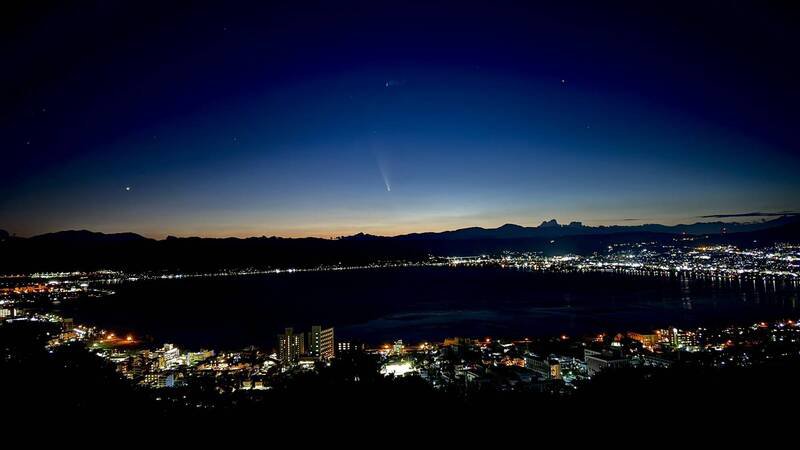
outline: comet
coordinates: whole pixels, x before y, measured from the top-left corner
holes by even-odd
[[[391,185],[387,171],[383,164],[379,164],[379,169],[385,185],[387,192],[391,192]]]
[[[391,192],[391,180],[390,171],[387,163],[385,158],[380,155],[376,154],[376,159],[379,171],[384,182],[387,192]]]

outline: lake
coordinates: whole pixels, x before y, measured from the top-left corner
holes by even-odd
[[[254,276],[196,278],[129,282],[116,286],[117,294],[105,298],[81,300],[59,306],[62,313],[82,322],[121,332],[151,337],[157,342],[172,342],[191,348],[239,349],[249,345],[274,347],[277,334],[289,325],[302,332],[314,324],[334,326],[337,339],[357,338],[375,345],[400,339],[413,343],[425,340],[438,341],[452,336],[516,338],[567,334],[574,336],[599,332],[646,331],[657,327],[678,326],[719,325],[798,317],[798,284],[779,280],[684,279],[673,276],[639,276],[611,273],[559,273],[522,271],[513,269],[468,267],[417,267],[271,274]]]

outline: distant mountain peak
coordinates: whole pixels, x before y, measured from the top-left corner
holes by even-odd
[[[366,241],[383,239],[383,237],[365,233],[360,232],[356,234],[349,236],[342,236],[338,238],[339,240]]]
[[[543,221],[539,226],[539,228],[549,228],[560,227],[560,225],[557,221],[556,219],[552,219],[548,221]]]
[[[130,241],[144,241],[149,239],[138,234],[130,232],[116,233],[112,233],[108,234],[99,232],[95,232],[83,229],[85,230],[69,230],[43,234],[33,237],[34,240],[74,242],[104,241],[109,242],[113,241],[117,242]]]

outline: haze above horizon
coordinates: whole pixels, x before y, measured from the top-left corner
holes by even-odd
[[[149,235],[128,230],[102,231],[104,230],[74,229],[55,230],[40,234],[26,236],[10,233],[6,230],[0,229],[0,238],[5,233],[24,238],[54,234],[76,232],[97,233],[110,235],[132,233],[147,238],[160,240],[173,237],[180,238],[248,238],[267,237],[290,238],[348,238],[360,236],[368,236],[392,238],[420,234],[438,234],[459,232],[477,229],[488,231],[498,231],[508,227],[532,230],[538,229],[557,228],[564,230],[575,229],[591,231],[607,228],[623,227],[635,230],[647,231],[654,227],[694,227],[700,225],[723,224],[733,226],[732,232],[739,231],[735,228],[762,224],[769,227],[774,227],[782,225],[788,221],[795,224],[800,217],[800,213],[796,212],[786,211],[780,214],[766,213],[737,214],[733,215],[724,214],[719,217],[698,217],[696,221],[676,224],[638,223],[628,221],[621,223],[592,225],[577,221],[562,223],[554,219],[546,220],[538,225],[524,225],[509,223],[493,226],[474,226],[450,229],[432,230],[418,230],[390,235],[366,233],[362,231],[354,231],[349,233],[334,235],[280,235],[276,234],[240,235]]]

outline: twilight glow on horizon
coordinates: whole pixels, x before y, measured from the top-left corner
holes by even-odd
[[[1,122],[0,228],[24,236],[68,229],[138,233],[148,236],[336,236],[360,232],[388,235],[510,223],[532,226],[551,218],[594,225],[700,222],[710,215],[773,214],[800,209],[800,64],[796,56],[800,32],[784,12],[732,2],[594,5],[589,2],[518,2],[325,2],[295,5],[200,3],[187,5],[96,4],[55,5],[47,13],[19,10],[4,19]]]

